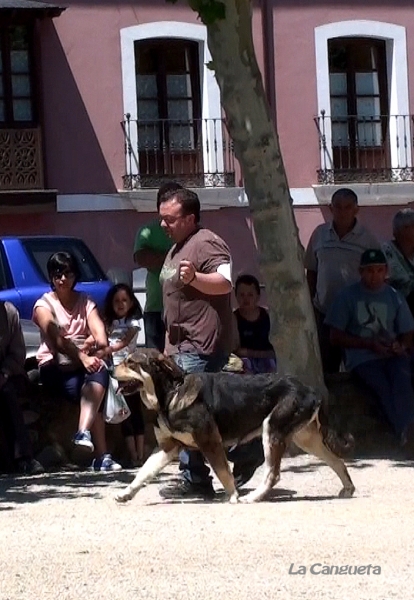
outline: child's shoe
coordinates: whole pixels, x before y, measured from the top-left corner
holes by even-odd
[[[93,442],[92,441],[91,434],[89,430],[86,430],[82,431],[78,431],[75,435],[72,441],[73,441],[74,444],[85,448],[92,452],[93,452],[94,448]]]
[[[100,458],[94,459],[92,462],[91,469],[97,472],[109,472],[118,471],[122,470],[122,466],[113,460],[111,454],[103,454]]]

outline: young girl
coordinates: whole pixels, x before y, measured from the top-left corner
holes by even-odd
[[[235,284],[235,295],[239,306],[234,312],[237,323],[239,338],[239,346],[235,352],[243,361],[246,373],[259,373],[276,372],[277,368],[275,351],[269,339],[270,327],[270,320],[267,310],[259,305],[260,295],[260,288],[258,280],[254,276],[246,274],[238,277]]]
[[[117,284],[110,289],[105,299],[104,314],[104,321],[108,332],[109,350],[115,367],[119,364],[136,348],[137,337],[140,329],[139,321],[142,317],[142,310],[131,288],[125,284]],[[122,432],[125,438],[127,447],[130,457],[130,467],[142,466],[144,458],[144,438],[145,426],[139,393],[126,396],[131,413],[130,417],[121,423]]]

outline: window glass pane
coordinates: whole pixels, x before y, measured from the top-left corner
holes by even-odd
[[[348,115],[348,110],[347,99],[345,98],[331,98],[331,114],[333,118],[343,117],[347,117]]]
[[[152,150],[160,149],[159,132],[159,127],[157,122],[152,124],[138,125],[138,151]]]
[[[358,122],[358,144],[363,147],[366,146],[370,147],[381,146],[382,144],[381,125],[379,121],[368,122]]]
[[[0,121],[3,122],[5,121],[5,117],[4,102],[1,98],[0,101]]]
[[[374,95],[379,94],[379,90],[378,73],[374,72],[368,73],[355,73],[355,79],[356,91],[357,95]]]
[[[167,95],[170,97],[191,97],[191,79],[189,74],[184,74],[182,75],[167,75]]]
[[[29,60],[28,51],[24,50],[16,50],[11,52],[10,56],[11,64],[11,69],[13,73],[29,73]]]
[[[4,91],[3,83],[3,79],[0,75],[0,96],[3,96],[3,89]]]
[[[158,68],[157,53],[156,49],[153,45],[149,45],[145,40],[141,42],[135,42],[134,48],[135,52],[135,59],[136,73],[141,75],[148,74],[152,74],[157,73]]]
[[[18,99],[13,101],[13,112],[14,120],[19,121],[32,121],[32,113],[31,100]]]
[[[330,91],[331,95],[347,95],[347,77],[346,73],[330,73]]]
[[[29,42],[28,41],[29,36],[28,34],[28,30],[26,26],[20,25],[22,26],[18,26],[10,27],[9,32],[10,42],[12,51],[28,51]]]
[[[17,96],[30,97],[30,91],[31,93],[30,84],[30,79],[28,75],[12,75],[12,90],[13,96]]]
[[[170,149],[172,150],[176,149],[189,150],[194,149],[194,141],[193,128],[190,126],[178,126],[174,125],[169,128]]]
[[[345,147],[349,145],[348,140],[348,127],[346,123],[332,123],[332,140],[333,146],[338,147]]]
[[[375,43],[366,42],[357,46],[357,50],[354,52],[353,59],[356,71],[369,71],[378,69],[378,49]]]
[[[159,118],[158,105],[158,101],[146,100],[140,100],[137,107],[138,111],[138,119],[143,120],[153,120]]]
[[[141,75],[137,74],[136,78],[137,98],[157,98],[157,86],[156,75]]]
[[[346,71],[348,62],[348,57],[346,47],[343,45],[338,45],[338,42],[334,41],[329,41],[328,44],[329,66],[329,71]]]
[[[193,118],[192,104],[191,100],[177,100],[173,101],[168,101],[168,117],[169,119],[189,121]]]
[[[357,98],[357,114],[360,118],[361,116],[365,117],[376,117],[380,116],[380,99],[375,97],[370,98],[368,97],[366,98]]]
[[[166,72],[171,73],[188,72],[190,69],[190,64],[188,43],[183,44],[179,42],[173,41],[168,44],[165,50],[165,64]]]

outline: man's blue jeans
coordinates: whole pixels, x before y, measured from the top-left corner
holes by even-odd
[[[201,355],[194,353],[181,353],[172,356],[176,363],[184,370],[188,373],[207,372],[219,372],[227,362],[228,356],[222,354],[208,355]],[[191,450],[182,450],[179,456],[180,462],[180,469],[183,475],[190,483],[206,485],[210,486],[212,480],[209,467],[206,465],[204,456],[200,452]],[[227,455],[229,459],[234,465],[234,474],[241,474],[244,469],[249,469],[252,465],[256,465],[264,460],[262,444],[260,439],[255,439],[248,443],[234,448],[228,451]]]
[[[392,426],[397,436],[401,438],[406,429],[414,420],[414,393],[412,385],[411,376],[412,359],[408,356],[394,356],[392,357],[386,357],[368,361],[357,366],[354,371],[377,395],[387,418]]]

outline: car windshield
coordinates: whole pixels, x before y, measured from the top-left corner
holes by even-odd
[[[94,282],[107,279],[102,269],[86,245],[80,240],[69,238],[55,238],[51,239],[43,238],[27,238],[22,240],[23,245],[37,267],[42,276],[46,282],[49,280],[47,270],[47,261],[52,254],[62,251],[69,252],[76,258],[79,265],[80,273],[80,281],[85,282]]]

